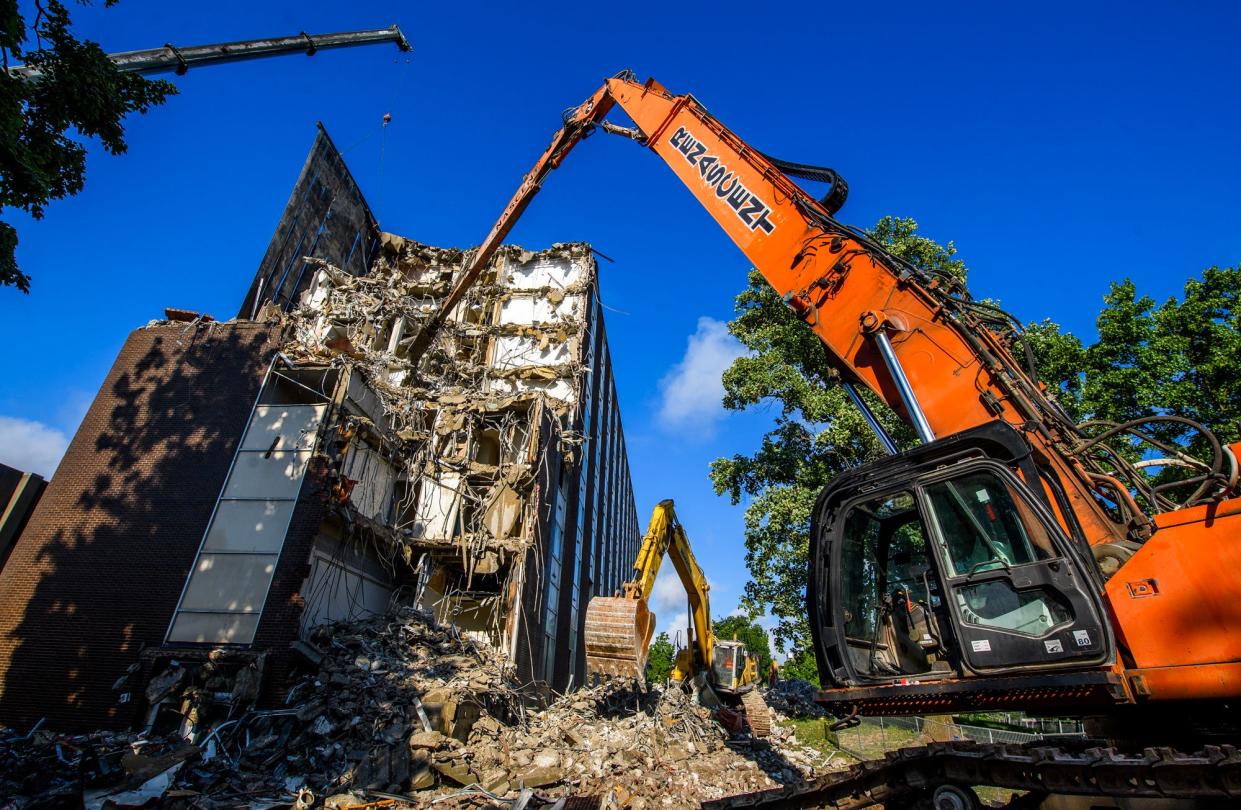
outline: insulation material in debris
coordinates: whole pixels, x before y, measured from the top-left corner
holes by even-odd
[[[507,483],[500,483],[488,499],[485,516],[486,526],[491,535],[497,540],[501,540],[509,535],[520,513],[521,507],[521,498]]]
[[[388,609],[392,595],[392,589],[387,580],[386,572],[366,554],[353,553],[337,539],[318,537],[312,553],[310,574],[302,590],[306,602],[302,617],[303,631],[330,622],[363,620],[383,613]]]
[[[381,522],[386,519],[397,474],[396,467],[365,441],[356,441],[351,448],[344,470],[345,478],[355,482],[351,491],[351,501],[362,515]]]
[[[418,540],[437,540],[450,541],[455,536],[460,499],[460,476],[452,473],[445,473],[440,478],[426,477],[421,482],[421,496],[417,513],[417,518],[411,530],[411,536]]]
[[[516,261],[507,262],[504,267],[504,274],[509,287],[518,290],[537,290],[553,288],[568,292],[584,280],[586,269],[582,263],[573,261],[573,256],[557,252],[546,252],[537,256],[526,257],[520,254],[515,255]],[[593,265],[593,259],[589,262]]]

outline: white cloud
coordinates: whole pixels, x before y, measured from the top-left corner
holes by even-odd
[[[696,332],[689,337],[685,354],[679,363],[670,370],[660,382],[662,399],[659,412],[659,421],[664,428],[677,431],[691,430],[705,436],[710,436],[716,423],[724,414],[722,399],[724,391],[721,379],[723,373],[735,359],[747,353],[744,347],[728,333],[724,323],[708,317],[700,317]]]
[[[22,471],[37,473],[48,479],[54,472],[69,442],[68,436],[63,432],[36,421],[4,416],[0,416],[0,462]]]
[[[651,610],[659,614],[684,609],[687,603],[685,590],[673,566],[670,561],[665,560],[661,567],[654,586],[649,606]]]
[[[665,559],[656,580],[648,607],[656,616],[656,634],[666,631],[675,644],[678,640],[683,646],[686,641],[686,630],[689,624],[688,599],[685,589],[670,559]],[[709,589],[711,584],[708,577]]]

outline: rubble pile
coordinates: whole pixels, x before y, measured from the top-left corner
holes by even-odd
[[[723,730],[709,710],[694,703],[685,691],[674,688],[646,692],[605,684],[567,694],[545,710],[531,714],[524,725],[506,727],[482,720],[476,725],[468,746],[470,767],[479,773],[482,783],[502,789],[515,783],[533,786],[566,785],[574,795],[610,796],[628,806],[675,806],[773,786],[766,772],[783,775],[788,765],[767,744],[746,741],[730,746]],[[682,797],[668,804],[656,799],[665,797]],[[790,770],[786,778],[798,781],[800,774]]]
[[[613,682],[593,685],[560,696],[535,694],[508,680],[498,653],[414,608],[401,608],[395,615],[320,628],[306,654],[313,669],[291,688],[285,708],[248,711],[192,731],[193,745],[176,733],[60,735],[39,731],[0,739],[0,793],[16,807],[126,807],[157,799],[164,807],[351,807],[382,799],[391,807],[508,805],[524,794],[531,807],[565,796],[592,796],[612,807],[690,807],[706,800],[803,781],[827,764],[817,752],[801,748],[789,729],[777,727],[771,740],[731,739],[708,710],[680,688],[642,689]]]
[[[797,679],[781,679],[764,693],[769,708],[783,718],[825,717],[827,713],[815,700],[817,689],[813,684]]]

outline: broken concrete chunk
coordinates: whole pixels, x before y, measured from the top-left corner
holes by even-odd
[[[431,765],[437,772],[460,785],[469,785],[479,782],[478,777],[473,773],[462,759],[456,758],[443,760],[432,759]]]
[[[533,758],[533,765],[537,768],[555,768],[559,766],[561,759],[559,754],[551,750],[544,750],[536,754]]]
[[[261,675],[257,667],[252,664],[241,668],[234,677],[232,691],[230,697],[230,702],[236,705],[244,705],[254,703],[258,698],[261,685]]]
[[[415,733],[409,737],[408,744],[411,749],[418,749],[437,750],[447,745],[449,739],[444,735],[437,731]]]
[[[518,771],[514,776],[514,780],[522,787],[536,788],[557,783],[563,779],[563,771],[557,767],[545,767],[535,766]]]
[[[436,782],[435,771],[431,766],[429,761],[423,762],[414,762],[411,768],[411,776],[409,784],[410,789],[415,791],[427,789],[434,786]]]
[[[178,690],[185,680],[188,672],[184,667],[173,665],[161,673],[151,678],[146,689],[146,699],[151,704],[158,703]]]

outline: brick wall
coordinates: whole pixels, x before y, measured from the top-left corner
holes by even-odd
[[[330,464],[326,457],[317,454],[311,460],[295,507],[255,636],[253,648],[270,651],[261,703],[268,705],[279,703],[284,698],[290,662],[289,646],[298,636],[306,600],[300,589],[310,573],[310,561],[315,539],[327,516]]]
[[[169,325],[137,330],[128,338],[0,577],[0,722],[22,728],[46,716],[49,727],[67,729],[127,726],[132,711],[118,705],[111,687],[145,647],[161,644],[271,355],[273,336],[268,325],[244,322],[235,324]],[[294,554],[284,554],[271,595],[275,617],[296,608]],[[265,618],[259,634],[273,643],[288,635],[287,624]],[[295,515],[297,523],[314,522],[313,514]]]

